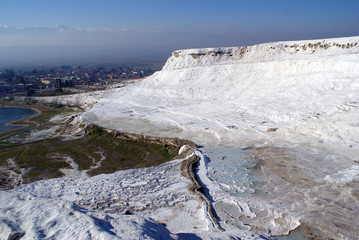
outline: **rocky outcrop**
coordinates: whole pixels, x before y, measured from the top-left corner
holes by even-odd
[[[203,187],[199,181],[196,172],[200,159],[200,157],[195,153],[194,149],[186,145],[182,150],[182,154],[184,154],[187,156],[182,163],[181,168],[181,174],[185,177],[191,180],[191,184],[188,189],[192,193],[198,195],[202,202],[205,204],[208,216],[213,226],[221,231],[225,230],[219,225],[218,218],[215,212],[214,208]]]
[[[95,126],[107,132],[113,136],[114,137],[126,140],[137,141],[162,145],[167,145],[174,146],[178,148],[183,147],[181,146],[187,145],[194,148],[197,146],[194,142],[187,140],[176,138],[155,137],[142,135],[138,134],[126,133],[114,130],[104,128],[97,126]]]
[[[294,58],[301,54],[310,55],[320,52],[329,55],[334,54],[338,54],[338,51],[345,51],[349,53],[359,48],[359,41],[357,37],[350,38],[321,39],[317,40],[294,41],[282,42],[277,42],[261,44],[251,46],[233,47],[210,48],[178,50],[173,52],[163,69],[164,70],[170,70],[188,68],[192,67],[213,65],[234,64],[241,62],[261,62],[281,58],[284,56]]]

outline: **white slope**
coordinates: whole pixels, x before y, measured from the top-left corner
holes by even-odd
[[[59,103],[93,107],[82,115],[83,121],[122,131],[155,136],[178,137],[192,140],[206,147],[200,149],[201,161],[199,173],[211,196],[225,232],[219,232],[209,223],[204,207],[186,188],[188,181],[179,174],[180,160],[152,168],[123,171],[112,174],[80,179],[63,178],[33,183],[11,191],[1,192],[0,201],[6,203],[0,207],[1,237],[6,238],[17,233],[36,238],[76,238],[82,234],[95,233],[88,238],[98,239],[114,236],[125,239],[167,238],[180,239],[228,239],[237,237],[248,239],[262,237],[240,229],[246,227],[260,233],[279,235],[284,234],[301,224],[312,226],[336,239],[355,239],[359,234],[359,186],[358,182],[359,142],[359,37],[348,38],[272,43],[243,47],[183,50],[174,52],[161,71],[131,86],[103,92],[96,96],[86,94],[56,99]],[[131,205],[135,211],[135,216],[122,215]],[[239,192],[250,193],[247,197],[235,195]],[[253,186],[258,182],[264,186]],[[165,227],[157,222],[166,223]]]
[[[85,239],[144,239],[145,237],[149,239],[172,239],[169,232],[165,227],[149,218],[145,218],[131,215],[109,214],[82,209],[70,201],[65,201],[57,199],[35,197],[30,194],[22,193],[2,192],[0,196],[2,204],[0,211],[1,216],[0,221],[0,239]]]
[[[82,116],[85,121],[124,131],[148,135],[185,138],[205,146],[214,145],[233,148],[252,148],[249,152],[254,159],[260,159],[261,169],[258,173],[264,183],[263,191],[269,193],[267,197],[253,196],[247,199],[236,198],[216,199],[223,202],[229,201],[240,209],[242,204],[248,204],[253,216],[259,216],[246,224],[261,232],[269,232],[273,234],[284,234],[302,222],[344,239],[350,239],[359,234],[359,225],[353,223],[358,221],[359,209],[355,206],[359,203],[357,183],[359,174],[357,166],[359,159],[359,37],[271,43],[242,47],[179,50],[174,52],[161,71],[130,87],[114,91],[105,96]],[[215,200],[221,193],[210,190]],[[251,213],[242,213],[248,219]],[[214,168],[208,165],[207,170]],[[226,191],[222,185],[222,193]],[[260,209],[269,208],[264,212]]]
[[[246,239],[262,239],[260,236],[247,231],[233,231],[223,234],[212,226],[204,207],[196,195],[190,194],[187,189],[190,181],[181,175],[180,170],[182,159],[179,159],[154,167],[121,171],[111,174],[102,174],[90,178],[83,176],[70,178],[66,177],[40,181],[11,190],[0,192],[0,239],[40,239],[158,239],[224,239],[235,239],[239,237]]]
[[[359,110],[358,90],[359,66],[359,37],[349,38],[261,44],[249,47],[179,50],[175,52],[168,60],[162,71],[158,72],[139,83],[124,89],[120,89],[102,98],[85,116],[87,120],[111,127],[139,133],[172,136],[182,136],[194,140],[200,144],[209,143],[223,143],[227,145],[250,138],[255,141],[259,138],[271,141],[274,135],[265,133],[268,128],[279,128],[280,135],[309,136],[335,145],[345,143],[346,147],[357,144],[357,123],[352,120]],[[157,128],[143,126],[138,128],[137,121],[148,122]],[[131,119],[124,126],[120,119]],[[247,130],[251,132],[252,137],[248,136]]]

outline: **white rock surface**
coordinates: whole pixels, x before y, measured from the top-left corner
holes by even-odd
[[[201,156],[211,156],[213,162],[201,160],[200,175],[213,199],[219,213],[231,209],[247,219],[246,225],[254,231],[272,234],[285,234],[303,222],[315,227],[335,238],[352,239],[359,235],[359,198],[358,194],[359,130],[359,37],[333,39],[269,43],[246,47],[180,50],[173,53],[162,70],[135,84],[124,88],[101,92],[99,96],[80,95],[58,100],[74,104],[84,104],[85,108],[93,107],[81,116],[83,121],[122,131],[155,136],[178,137],[192,140],[204,146]],[[2,192],[0,198],[5,204],[1,206],[1,232],[3,239],[15,232],[36,238],[56,236],[63,236],[68,239],[79,237],[97,239],[115,236],[126,239],[158,238],[160,233],[163,238],[184,239],[228,239],[235,236],[242,239],[261,238],[261,236],[222,223],[227,231],[223,233],[209,227],[203,207],[186,189],[187,180],[179,175],[179,162],[174,161],[154,168],[123,171],[110,175],[102,175],[87,179],[72,179],[66,178],[43,181],[27,185],[11,191]],[[236,159],[231,149],[247,149],[252,158],[261,164],[256,173],[265,184],[262,189],[266,195],[252,195],[248,198],[234,197],[228,192],[232,189],[246,190],[237,186],[237,180],[227,185],[213,178],[217,169],[212,164],[226,158]],[[135,216],[126,216],[118,214],[126,209],[127,205],[135,207]],[[167,228],[148,218],[167,223]],[[212,146],[219,146],[228,150],[213,150]]]
[[[357,225],[351,226],[353,222],[358,222],[359,210],[356,206],[359,202],[357,183],[359,154],[359,53],[359,37],[271,43],[243,47],[181,50],[174,52],[161,71],[134,85],[114,92],[103,98],[91,109],[83,115],[85,121],[124,131],[148,135],[185,138],[205,146],[220,146],[234,149],[252,147],[253,157],[264,160],[259,173],[265,185],[262,190],[271,193],[268,198],[257,197],[220,200],[216,197],[227,191],[222,187],[220,192],[211,191],[215,200],[228,202],[240,209],[247,205],[254,210],[251,214],[263,216],[258,222],[250,221],[251,229],[274,234],[284,234],[298,226],[299,222],[303,222],[344,239],[351,239],[359,234]],[[262,212],[262,208],[268,208],[268,212]],[[250,213],[243,213],[247,218]]]

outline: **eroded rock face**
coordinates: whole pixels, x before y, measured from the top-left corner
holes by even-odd
[[[113,130],[102,128],[113,136],[121,139],[139,141],[163,145],[169,145],[174,146],[178,148],[182,147],[183,145],[187,145],[195,148],[197,146],[194,142],[187,140],[176,138],[156,137],[142,135],[138,134],[126,133],[114,130]]]
[[[306,219],[306,224],[329,230],[334,237],[337,232],[340,239],[353,239],[357,234],[356,218],[358,169],[352,164],[357,164],[359,151],[358,132],[358,107],[359,37],[350,38],[270,43],[246,47],[179,50],[173,53],[162,70],[135,85],[114,91],[102,97],[83,116],[88,123],[94,123],[104,127],[138,134],[125,134],[110,130],[108,132],[124,139],[158,141],[146,136],[178,137],[191,140],[201,145],[216,146],[220,145],[228,148],[241,149],[252,146],[252,155],[264,163],[256,169],[263,174],[267,199],[261,195],[249,197],[246,201],[252,203],[251,208],[244,209],[245,202],[236,203],[238,210],[236,217],[240,217],[239,211],[248,211],[248,217],[253,215],[252,208],[259,216],[256,224],[247,219],[243,223],[250,224],[255,231],[264,232],[271,230],[272,234],[284,234],[301,224],[300,218]],[[218,196],[230,200],[223,205],[225,211],[233,209],[232,196],[223,197],[223,191]],[[163,144],[180,144],[175,140],[161,140]],[[267,227],[263,227],[264,217],[267,222]],[[217,150],[213,156],[219,156]],[[215,173],[220,168],[214,168]],[[228,173],[227,168],[223,175]]]
[[[282,42],[268,43],[251,46],[235,47],[208,48],[198,49],[187,49],[174,51],[164,67],[163,70],[176,69],[181,69],[190,67],[221,64],[234,64],[239,62],[258,61],[267,61],[272,59],[277,56],[285,56],[295,58],[302,54],[309,55],[316,53],[322,53],[325,51],[330,54],[339,50],[349,50],[358,48],[359,42],[357,38],[353,37],[354,38],[333,39],[311,40],[291,42]]]
[[[24,168],[20,168],[15,162],[13,158],[9,158],[7,162],[7,163],[0,167],[0,190],[7,190],[21,185],[23,181],[23,178],[22,178],[26,171]]]

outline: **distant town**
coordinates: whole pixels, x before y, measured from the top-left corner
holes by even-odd
[[[152,74],[159,69],[156,67],[140,66],[132,67],[120,65],[109,64],[107,65],[87,65],[83,66],[79,65],[69,66],[71,65],[65,65],[49,68],[36,68],[23,70],[19,69],[8,69],[0,70],[0,97],[10,98],[16,96],[51,96],[78,93],[117,87],[121,87],[136,81]]]

